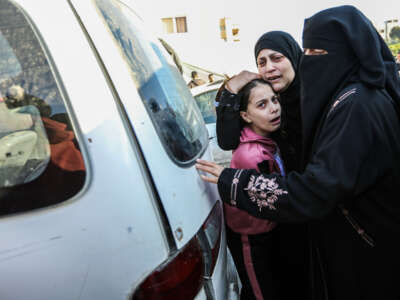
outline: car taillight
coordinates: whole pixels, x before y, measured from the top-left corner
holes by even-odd
[[[199,238],[202,242],[203,248],[207,248],[206,253],[206,275],[211,276],[214,270],[217,260],[219,252],[221,239],[222,223],[222,211],[221,206],[219,202],[217,202],[214,207],[210,214],[204,223],[201,230],[198,233]],[[205,242],[206,246],[204,247]]]
[[[160,266],[143,281],[133,295],[131,300],[185,300],[192,299],[196,296],[203,284],[204,278],[208,278],[212,275],[218,256],[221,241],[222,219],[222,211],[220,203],[218,201],[198,232],[184,248],[166,262]]]
[[[156,300],[181,300],[193,299],[199,291],[203,282],[204,270],[203,255],[196,235],[177,255],[161,266],[146,278],[144,282],[139,287],[133,296],[131,300]]]

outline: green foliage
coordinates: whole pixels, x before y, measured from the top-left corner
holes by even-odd
[[[389,34],[390,38],[394,40],[400,40],[400,26],[394,26],[391,30]]]
[[[399,43],[395,43],[388,45],[394,57],[396,57],[397,54],[400,49],[400,41]]]

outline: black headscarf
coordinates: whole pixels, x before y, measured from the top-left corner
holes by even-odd
[[[300,84],[298,78],[297,72],[299,67],[300,61],[302,55],[302,51],[299,45],[291,35],[285,32],[281,31],[271,31],[262,35],[257,41],[254,48],[255,58],[257,61],[257,57],[260,51],[264,49],[270,49],[281,53],[290,60],[291,63],[295,72],[295,78],[289,87],[285,91],[281,93],[282,100],[284,103],[294,101],[291,99],[299,99],[300,93]]]
[[[352,6],[346,5],[324,10],[305,20],[303,35],[303,48],[323,49],[329,52],[325,55],[309,56],[304,55],[300,63],[299,72],[302,80],[301,85],[302,101],[301,105],[303,125],[303,148],[306,158],[310,155],[311,146],[320,123],[324,114],[335,100],[342,88],[352,82],[361,82],[373,88],[385,89],[396,103],[397,109],[400,105],[400,84],[394,59],[389,49],[372,24],[359,10]]]
[[[264,49],[270,49],[281,53],[290,60],[295,71],[297,71],[300,60],[301,54],[302,56],[302,51],[299,45],[290,34],[282,31],[271,31],[262,35],[257,41],[255,45],[255,56],[256,60],[260,51]]]
[[[295,72],[295,78],[286,90],[280,93],[280,99],[282,106],[282,116],[281,129],[277,132],[273,133],[272,138],[278,142],[286,167],[286,171],[299,170],[300,166],[300,162],[302,141],[301,119],[300,114],[300,82],[298,72],[302,51],[299,45],[291,35],[282,31],[271,31],[262,35],[258,40],[255,45],[254,51],[256,60],[260,51],[264,49],[270,49],[281,53],[289,59]]]

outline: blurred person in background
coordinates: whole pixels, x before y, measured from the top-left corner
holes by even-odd
[[[190,82],[189,81],[188,86],[189,88],[193,88],[195,87],[206,83],[203,79],[199,78],[197,71],[192,71],[191,74],[191,78],[192,78]]]

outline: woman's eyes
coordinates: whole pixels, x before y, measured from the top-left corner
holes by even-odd
[[[285,57],[282,55],[274,55],[276,56],[271,56],[270,59],[272,62],[279,62]],[[257,63],[258,68],[259,67],[262,67],[266,65],[267,61],[266,60],[262,60]]]
[[[324,55],[328,54],[328,51],[327,51],[323,49],[315,49],[305,48],[304,50],[304,54],[307,55]]]
[[[266,101],[261,101],[263,102],[258,103],[257,107],[262,108],[266,106]]]
[[[271,60],[275,61],[279,61],[285,56],[275,56],[271,58],[273,59]]]
[[[279,102],[279,98],[275,96],[276,97],[273,97],[269,100],[265,100],[257,103],[257,108],[265,108],[267,105],[269,101],[274,104],[278,103]]]

